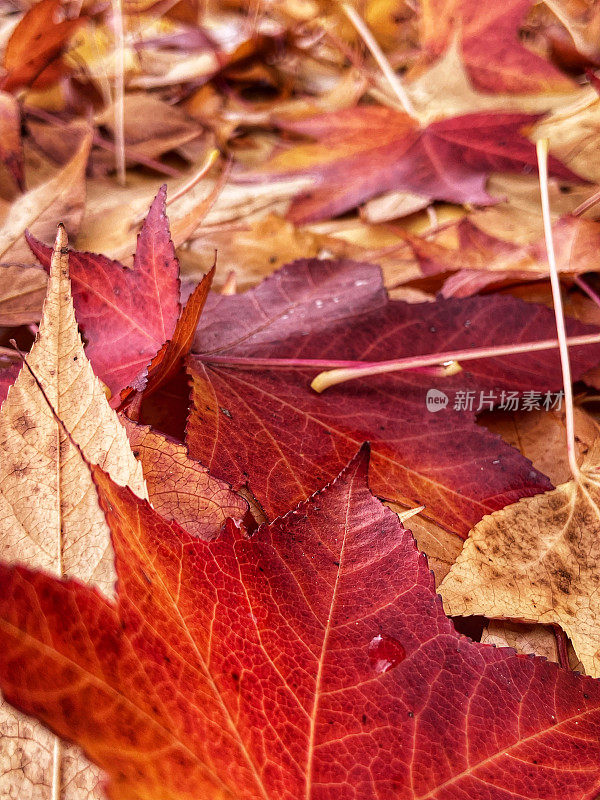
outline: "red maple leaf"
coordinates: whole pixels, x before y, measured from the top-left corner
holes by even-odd
[[[478,0],[424,0],[422,7],[422,41],[426,58],[430,60],[439,58],[449,47],[454,36],[459,37],[463,61],[472,82],[481,91],[499,93],[568,92],[573,90],[574,84],[553,65],[525,47],[519,37],[519,31],[524,17],[532,4],[532,0],[507,0],[501,3],[482,3]]]
[[[545,239],[526,244],[518,244],[491,236],[465,218],[460,221],[456,227],[459,248],[452,249],[405,231],[400,231],[400,235],[409,243],[418,260],[424,275],[429,276],[447,272],[455,273],[445,280],[441,291],[444,297],[463,297],[471,295],[491,285],[497,285],[510,281],[529,281],[547,278],[549,273]],[[562,272],[575,274],[586,272],[600,245],[600,222],[565,214],[553,226],[553,236],[558,269]]]
[[[379,194],[393,189],[413,192],[427,198],[457,203],[488,204],[494,200],[485,190],[486,181],[492,171],[526,173],[537,170],[536,147],[520,133],[525,126],[530,126],[540,117],[521,113],[475,113],[434,122],[422,129],[406,114],[381,106],[363,106],[304,119],[279,122],[282,129],[316,139],[318,143],[297,146],[274,157],[261,172],[277,176],[307,175],[316,179],[316,185],[295,200],[288,215],[297,223],[329,218],[342,213]],[[580,178],[555,158],[550,158],[550,174],[564,180],[582,182]]]
[[[427,515],[463,536],[481,517],[522,497],[547,490],[550,482],[516,451],[474,422],[481,398],[497,403],[510,392],[545,392],[562,386],[558,351],[500,357],[464,362],[464,371],[449,378],[420,372],[405,372],[352,381],[317,395],[309,384],[321,368],[302,363],[307,359],[380,361],[460,349],[555,338],[555,321],[549,309],[504,296],[470,298],[411,305],[386,299],[378,269],[370,265],[308,259],[287,266],[245,295],[209,297],[195,341],[196,356],[190,360],[193,405],[186,435],[191,454],[235,488],[247,483],[269,517],[282,513],[335,476],[363,440],[373,443],[371,485],[378,495],[408,505],[425,504]],[[579,376],[599,360],[599,346],[571,348],[573,370]],[[431,388],[447,394],[448,406],[436,414],[427,411],[426,396]],[[472,410],[454,410],[459,393],[472,393]],[[574,335],[595,330],[570,320],[568,330]],[[268,368],[277,359],[293,360],[288,368]]]
[[[115,606],[91,588],[17,566],[0,565],[0,685],[7,700],[77,744],[108,774],[108,795],[114,800],[157,796],[182,800],[203,798],[247,800],[458,800],[465,797],[564,800],[592,800],[600,790],[600,683],[542,660],[475,643],[457,634],[444,614],[425,559],[393,513],[373,498],[366,485],[367,451],[365,447],[332,485],[249,538],[233,524],[212,543],[195,539],[94,467],[94,475],[112,532],[118,578],[118,596]]]
[[[102,255],[70,250],[69,261],[72,290],[77,320],[87,341],[86,353],[97,375],[114,394],[132,382],[173,334],[180,310],[179,299],[179,265],[171,239],[165,210],[166,186],[162,186],[151,206],[138,238],[133,268],[129,268]],[[45,268],[49,269],[52,249],[26,233],[27,240],[34,254]]]

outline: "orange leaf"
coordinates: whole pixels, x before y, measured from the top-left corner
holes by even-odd
[[[4,79],[2,88],[6,91],[11,91],[22,86],[28,86],[61,54],[68,40],[85,18],[79,18],[70,20],[62,19],[62,5],[60,0],[41,0],[26,13],[13,32],[6,47],[3,64],[8,73]]]

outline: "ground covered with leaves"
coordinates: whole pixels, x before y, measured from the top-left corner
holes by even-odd
[[[596,800],[600,792],[600,11],[594,0],[414,0],[368,0],[346,3],[293,0],[14,2],[0,13],[0,798],[26,800]]]

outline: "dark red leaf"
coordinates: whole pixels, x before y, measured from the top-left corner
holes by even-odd
[[[551,488],[548,479],[532,468],[531,463],[474,422],[481,394],[495,393],[497,404],[503,392],[544,392],[562,387],[558,351],[464,362],[464,372],[445,378],[411,371],[353,381],[317,394],[308,387],[319,370],[297,367],[270,369],[244,364],[243,358],[325,359],[378,361],[469,348],[555,338],[555,321],[549,309],[507,297],[479,297],[413,305],[384,300],[375,283],[376,269],[357,264],[354,275],[351,264],[315,260],[293,263],[242,297],[222,297],[206,305],[194,348],[203,355],[192,358],[193,404],[186,435],[191,454],[207,466],[211,473],[238,488],[247,483],[269,517],[276,516],[333,478],[362,441],[369,440],[373,447],[371,482],[375,494],[408,505],[425,505],[427,515],[462,536],[486,514],[516,500]],[[579,376],[600,358],[600,345],[571,348],[573,372]],[[425,399],[429,388],[447,393],[448,406],[435,414],[428,412]],[[453,410],[458,392],[473,392],[473,410]],[[259,313],[236,333],[240,310],[254,304]],[[595,329],[570,321],[570,333],[590,333]],[[218,364],[211,360],[225,356],[239,360],[237,365]],[[276,311],[269,313],[270,297]],[[305,287],[294,295],[293,286]],[[359,298],[367,289],[362,308]]]
[[[114,394],[130,384],[147,365],[173,333],[180,310],[179,295],[178,262],[170,235],[165,209],[166,186],[162,186],[154,200],[138,237],[137,247],[132,270],[101,255],[74,251],[70,252],[69,261],[73,296],[77,320],[88,342],[86,353],[96,373]],[[28,242],[34,254],[45,268],[49,268],[52,249],[26,233]]]

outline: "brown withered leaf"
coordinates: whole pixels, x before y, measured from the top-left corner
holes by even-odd
[[[24,562],[31,566],[95,582],[105,593],[112,594],[114,574],[109,530],[86,465],[57,422],[30,371],[24,366],[0,411],[0,447],[3,453],[0,468],[0,548],[6,560]],[[109,405],[85,355],[75,319],[71,296],[64,228],[59,228],[45,305],[37,338],[27,360],[66,428],[91,462],[102,464],[119,483],[129,485],[139,496],[146,497],[141,465],[134,459],[125,432]],[[48,800],[53,773],[53,738],[46,730],[1,704],[0,709],[0,796]],[[89,800],[102,797],[97,771],[86,764],[76,750],[67,747],[62,758],[62,800]]]
[[[18,198],[13,202],[4,218],[0,220],[0,261],[9,261],[32,265],[36,261],[23,237],[26,229],[41,240],[52,239],[57,220],[61,220],[69,232],[76,233],[83,215],[86,188],[85,183],[85,172],[92,139],[90,131],[83,134],[78,148],[70,161],[51,178]]]
[[[137,154],[149,158],[156,158],[198,137],[202,132],[202,128],[196,123],[189,119],[179,107],[169,105],[151,94],[134,92],[124,94],[124,139],[128,164],[135,164]],[[114,138],[115,132],[115,104],[111,104],[94,117],[96,125],[106,128]],[[109,151],[103,150],[94,152],[92,161],[97,171],[99,167],[114,168],[114,154]]]
[[[177,196],[168,206],[171,235],[175,246],[179,247],[192,236],[196,227],[202,222],[201,234],[205,226],[242,222],[246,225],[254,219],[270,211],[285,212],[293,195],[308,182],[305,178],[283,183],[266,183],[261,186],[237,185],[228,181],[207,214],[206,201],[215,188],[215,179],[203,179],[183,194],[182,190],[197,173],[199,165],[195,164],[179,178],[167,181],[169,198]],[[157,189],[157,178],[132,175],[127,187],[120,189],[118,196],[106,191],[106,180],[88,180],[85,214],[76,243],[78,250],[102,253],[125,264],[131,263],[131,255],[134,251],[138,230]],[[210,264],[215,254],[210,251]]]
[[[47,276],[44,270],[37,267],[26,267],[16,264],[0,265],[0,326],[10,327],[28,324],[39,321],[43,303],[46,294]]]
[[[560,625],[569,637],[586,672],[595,677],[600,676],[600,603],[598,591],[600,583],[600,439],[596,441],[581,467],[580,478],[563,484],[552,491],[522,500],[484,518],[471,532],[459,557],[440,587],[446,613],[453,615],[479,614],[492,618],[511,619]]]
[[[138,424],[121,415],[121,421],[126,430],[133,453],[141,462],[150,500],[154,509],[166,519],[177,521],[188,533],[206,540],[212,539],[218,534],[228,517],[240,522],[247,510],[247,503],[224,482],[212,477],[204,466],[190,457],[185,446],[146,426]]]
[[[25,187],[25,182],[23,158],[23,151],[21,137],[21,116],[18,102],[10,94],[0,91],[0,160],[6,167],[14,179],[19,189],[23,191]]]

